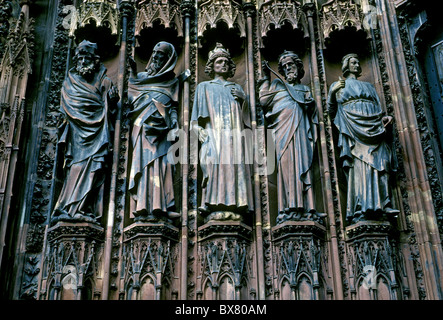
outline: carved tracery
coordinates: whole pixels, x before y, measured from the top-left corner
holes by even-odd
[[[266,37],[269,30],[273,27],[276,29],[280,29],[284,24],[290,24],[293,29],[299,29],[303,31],[304,37],[308,37],[308,24],[306,14],[301,8],[300,3],[294,0],[282,1],[276,0],[278,1],[270,1],[263,4],[259,11],[259,33],[261,37]]]
[[[76,30],[83,27],[88,24],[94,23],[98,27],[104,26],[110,29],[112,35],[117,35],[119,31],[119,15],[116,2],[115,1],[105,0],[89,0],[81,3],[79,7],[75,11],[72,18],[71,23],[69,35],[74,37]]]
[[[0,217],[1,222],[0,235],[0,242],[4,244],[6,233],[6,227],[10,218],[10,213],[12,193],[17,164],[21,133],[25,110],[25,99],[28,83],[28,77],[32,70],[33,44],[33,25],[34,21],[29,15],[29,8],[27,4],[22,7],[17,19],[11,19],[9,32],[0,65],[0,149],[1,153],[0,158]],[[0,261],[3,254],[3,244],[0,249]]]
[[[347,27],[355,27],[358,31],[363,29],[362,17],[359,5],[353,0],[350,1],[346,0],[331,0],[323,5],[321,9],[321,24],[323,32],[324,38],[328,38],[333,31],[342,30]]]
[[[196,299],[254,299],[256,294],[261,299],[365,299],[433,297],[427,290],[413,287],[433,282],[417,261],[429,262],[423,251],[413,249],[423,245],[404,232],[399,236],[412,239],[397,246],[395,231],[396,225],[363,223],[348,229],[340,218],[341,188],[333,151],[335,142],[329,132],[322,131],[321,144],[330,145],[319,161],[326,166],[323,175],[315,177],[324,188],[332,185],[334,199],[326,197],[320,205],[329,206],[326,225],[297,220],[274,228],[275,209],[270,190],[275,187],[265,177],[267,172],[260,176],[261,211],[245,224],[204,223],[196,209],[198,196],[196,184],[198,174],[193,167],[176,179],[178,188],[184,180],[182,191],[190,198],[181,202],[183,213],[190,204],[189,217],[182,225],[169,223],[160,226],[148,223],[127,225],[126,187],[128,150],[129,106],[125,100],[127,85],[124,71],[128,66],[127,55],[110,53],[107,63],[114,77],[122,75],[122,124],[115,148],[116,187],[115,208],[108,211],[116,215],[105,221],[114,223],[106,235],[101,226],[61,224],[58,228],[46,227],[46,208],[52,180],[37,183],[28,199],[17,198],[13,208],[19,208],[25,201],[33,202],[32,213],[20,213],[19,221],[39,218],[40,224],[27,224],[27,242],[22,244],[26,249],[19,274],[20,298],[61,299],[173,299],[178,297]],[[65,3],[76,4],[70,25],[62,27],[71,37],[69,44],[56,33],[54,39],[43,37],[54,49],[54,57],[48,70],[36,75],[37,80],[57,81],[55,74],[64,72],[63,66],[69,64],[71,51],[58,49],[72,47],[74,36],[79,39],[91,30],[98,30],[96,37],[112,34],[112,44],[121,45],[122,52],[142,60],[141,50],[133,50],[133,39],[138,39],[143,50],[145,38],[163,37],[158,27],[169,29],[165,33],[178,36],[177,44],[182,45],[177,68],[191,69],[191,77],[185,83],[188,90],[181,97],[180,106],[185,125],[199,75],[200,63],[210,38],[222,29],[239,35],[244,46],[223,43],[245,51],[238,55],[238,71],[246,73],[248,79],[241,84],[250,96],[254,97],[255,76],[263,57],[272,62],[273,52],[266,51],[281,39],[271,39],[275,33],[284,39],[284,44],[312,50],[302,52],[306,69],[310,72],[303,82],[312,87],[320,111],[327,94],[327,86],[341,68],[332,61],[335,32],[349,29],[353,31],[337,32],[344,43],[354,42],[355,29],[365,37],[363,30],[368,31],[368,13],[377,21],[373,5],[393,4],[387,0],[326,0],[320,1],[272,0],[243,3],[239,0],[204,0],[200,1],[172,0],[80,0],[59,2],[59,15],[53,14],[54,21],[61,21],[65,16],[60,14]],[[7,217],[9,207],[3,205],[12,194],[13,160],[25,111],[25,95],[28,73],[36,66],[32,64],[32,20],[27,17],[25,1],[0,1],[0,24],[6,21],[12,28],[6,33],[0,28],[1,52],[0,106],[0,217]],[[385,90],[386,104],[391,108],[388,93],[394,92],[395,78],[382,65],[387,65],[395,71],[404,71],[388,53],[394,41],[384,40],[388,33],[381,28],[382,33],[374,31],[373,48],[382,59],[381,68],[370,54],[365,62],[381,72],[378,88]],[[31,109],[32,118],[47,118],[42,123],[44,135],[36,148],[46,150],[35,164],[41,166],[55,161],[48,156],[56,121],[50,126],[51,112]],[[17,20],[1,17],[9,9],[2,5],[13,2],[25,9]],[[396,35],[395,15],[377,9],[384,15],[380,25],[389,25],[389,31]],[[137,16],[124,18],[123,5],[134,10]],[[269,146],[259,138],[257,147],[263,155]],[[51,96],[58,96],[60,92],[52,86],[44,92]],[[416,199],[404,197],[404,204],[410,204],[413,212]],[[259,118],[259,130],[270,125]],[[329,113],[321,124],[328,130]],[[405,185],[417,177],[400,179]],[[196,19],[188,13],[196,8],[198,13]],[[330,50],[324,55],[323,39]],[[377,275],[372,278],[367,275],[374,269]],[[54,98],[47,101],[54,110]],[[416,117],[411,107],[408,116]],[[199,41],[203,48],[196,48]]]
[[[146,299],[148,298],[156,300],[165,299],[171,299],[171,294],[170,290],[172,283],[172,279],[176,273],[176,267],[177,253],[175,248],[170,241],[162,241],[149,238],[145,239],[137,239],[129,241],[124,249],[123,259],[125,263],[124,275],[126,287],[126,299]],[[165,292],[169,293],[165,297]]]
[[[405,298],[400,295],[401,292],[406,293],[409,291],[404,282],[405,275],[404,262],[401,254],[398,250],[395,243],[387,236],[390,229],[389,225],[385,224],[369,224],[356,226],[353,230],[349,229],[347,233],[351,240],[349,244],[349,266],[350,292],[354,299],[383,300],[395,300]],[[372,235],[368,237],[364,235],[377,231],[379,236]]]
[[[215,299],[222,297],[230,299],[249,299],[254,292],[249,291],[251,279],[251,250],[249,245],[245,241],[234,239],[221,240],[207,241],[199,247],[199,260],[202,274],[198,283],[198,293],[203,294],[206,298],[211,297]]]
[[[208,28],[216,28],[218,22],[222,21],[226,23],[229,29],[238,28],[240,32],[240,37],[246,37],[245,23],[245,19],[241,8],[241,4],[232,0],[210,0],[206,1],[201,1],[198,6],[198,19],[199,21],[197,33],[200,39],[203,35],[204,31]]]
[[[141,1],[138,8],[137,13],[135,25],[135,37],[140,36],[140,32],[144,29],[153,27],[153,23],[157,21],[166,28],[176,28],[178,38],[183,36],[183,24],[182,19],[180,13],[180,4],[174,0],[153,0],[151,1]]]
[[[50,300],[65,300],[88,299],[93,299],[95,295],[100,295],[100,290],[97,282],[101,272],[102,252],[102,244],[93,240],[89,242],[74,238],[67,238],[62,236],[62,238],[53,240],[46,253],[44,263],[44,272],[42,286],[40,293],[40,298]],[[95,232],[89,229],[87,233],[89,237]],[[96,230],[94,236],[101,236],[100,232]],[[85,231],[87,227],[80,232]]]

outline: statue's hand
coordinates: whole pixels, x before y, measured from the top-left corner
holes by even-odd
[[[393,117],[391,116],[384,116],[382,119],[383,126],[386,128],[387,126],[392,124],[393,120]]]
[[[114,86],[112,86],[108,93],[109,97],[112,102],[117,102],[119,99],[119,95],[118,88]]]
[[[208,132],[204,129],[200,127],[198,129],[198,134],[199,140],[202,144],[203,143],[207,140],[208,136]]]
[[[332,93],[335,94],[341,89],[345,88],[346,85],[345,80],[340,77],[339,76],[339,81],[335,82],[331,88]]]
[[[270,76],[270,69],[268,61],[264,60],[262,62],[262,77],[268,78],[269,80]]]
[[[244,101],[246,97],[243,91],[236,88],[232,88],[231,91],[231,93],[235,99],[235,100],[240,101]]]
[[[58,128],[63,126],[67,123],[67,119],[65,115],[64,114],[60,114],[58,117],[57,122],[57,126]]]
[[[129,56],[128,58],[130,69],[131,67],[131,70],[134,74],[135,76],[137,73],[136,63],[135,60],[132,58],[134,57]]]
[[[59,137],[61,136],[63,132],[65,127],[68,123],[66,116],[61,114],[58,118],[57,123],[57,132]]]
[[[179,138],[179,125],[177,119],[173,119],[171,125],[171,130],[168,135],[171,140],[175,140],[175,139]]]

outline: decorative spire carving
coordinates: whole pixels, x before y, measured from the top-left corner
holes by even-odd
[[[12,25],[8,36],[4,54],[0,63],[0,70],[2,73],[8,68],[12,68],[15,74],[21,77],[26,73],[32,73],[32,58],[34,45],[32,39],[34,19],[27,17],[25,13],[21,12],[19,19],[12,22]]]

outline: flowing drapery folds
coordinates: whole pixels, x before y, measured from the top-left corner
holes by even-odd
[[[317,115],[313,98],[308,87],[304,85],[284,83],[282,79],[275,79],[269,86],[269,81],[262,82],[260,90],[260,102],[268,111],[265,116],[269,122],[268,128],[271,129],[275,143],[277,166],[277,185],[279,222],[292,218],[293,213],[303,214],[309,212],[315,212],[315,203],[312,182],[312,169],[313,159],[317,137]]]
[[[61,93],[61,111],[65,116],[65,121],[60,129],[62,133],[59,142],[59,150],[64,150],[64,167],[66,174],[64,178],[64,183],[54,210],[54,216],[61,220],[65,219],[69,220],[73,219],[97,221],[103,214],[103,190],[105,178],[106,161],[111,145],[111,132],[112,126],[109,118],[114,111],[114,103],[109,95],[110,90],[114,87],[111,80],[107,77],[105,67],[101,64],[92,81],[88,82],[74,68],[70,70],[64,82]]]
[[[167,59],[161,68],[155,72],[141,72],[135,77],[129,78],[128,98],[133,108],[130,114],[133,124],[131,136],[132,146],[132,161],[130,169],[129,191],[135,204],[131,211],[135,219],[151,219],[156,220],[162,217],[176,215],[174,188],[173,180],[174,174],[174,164],[169,161],[167,155],[174,141],[168,140],[168,134],[177,118],[177,110],[179,86],[179,81],[173,72],[177,61],[177,56],[174,48],[170,43],[162,42],[155,47],[168,52]],[[152,66],[153,58],[152,56],[147,66]]]

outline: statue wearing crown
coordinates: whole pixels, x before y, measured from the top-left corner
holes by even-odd
[[[252,150],[247,129],[250,125],[250,116],[245,93],[240,85],[227,80],[235,74],[236,66],[228,50],[218,43],[214,50],[210,52],[204,72],[213,79],[197,85],[191,119],[191,127],[197,134],[200,142],[199,161],[203,174],[202,185],[202,201],[199,211],[207,220],[241,220],[254,209],[253,204],[251,174]]]

